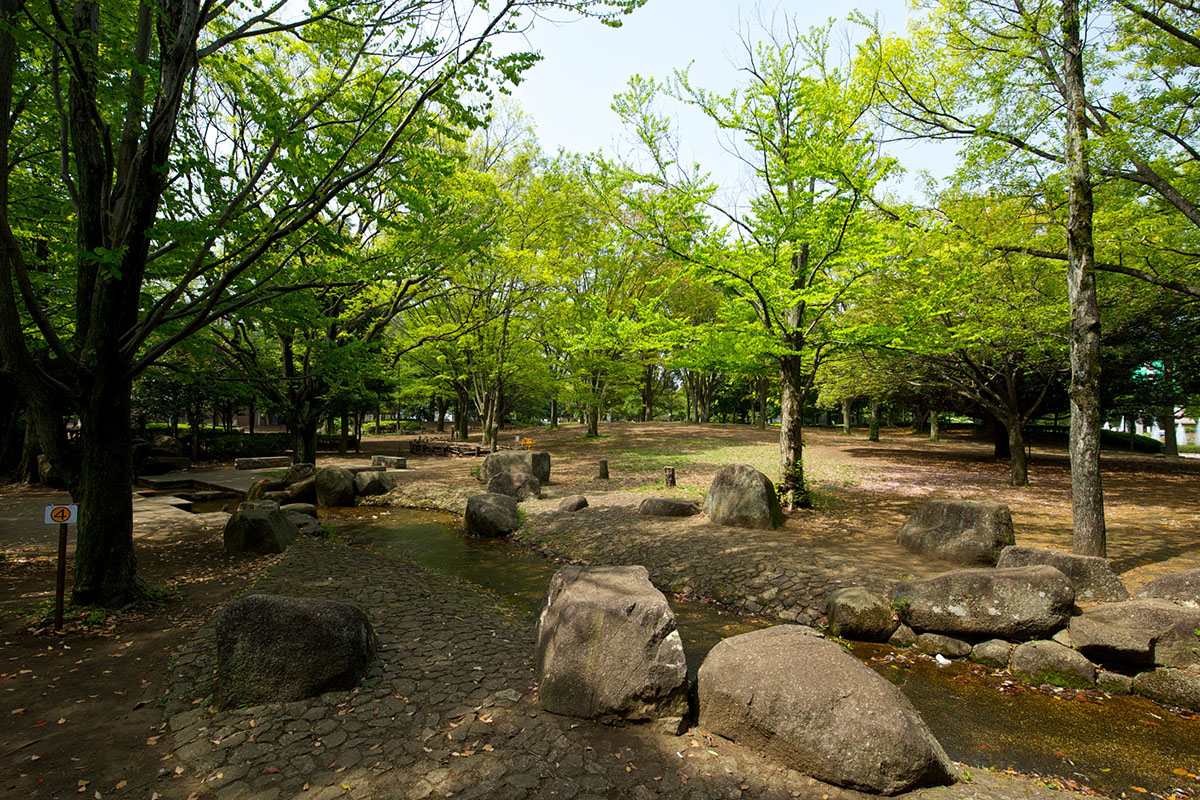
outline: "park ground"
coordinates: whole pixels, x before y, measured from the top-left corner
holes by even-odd
[[[717,468],[732,462],[750,463],[771,475],[776,458],[774,433],[736,425],[648,424],[605,425],[599,439],[585,439],[582,427],[506,431],[505,436],[527,436],[554,458],[546,499],[530,505],[522,541],[553,556],[602,559],[623,542],[668,571],[687,559],[662,557],[664,542],[701,555],[668,579],[674,589],[787,619],[821,597],[821,574],[833,574],[839,582],[890,580],[911,567],[897,563],[892,543],[897,526],[924,498],[948,496],[998,500],[1012,508],[1018,544],[1070,549],[1069,477],[1065,453],[1055,448],[1034,448],[1030,487],[1007,487],[1007,464],[992,459],[990,444],[956,432],[937,444],[907,432],[885,430],[879,443],[824,428],[807,432],[806,466],[818,500],[815,510],[795,512],[775,536],[741,541],[724,563],[747,561],[746,553],[824,564],[825,573],[800,575],[792,606],[767,596],[737,572],[713,581],[702,564],[721,564],[702,549],[715,546],[700,519],[673,533],[638,521],[630,511],[643,496],[700,496]],[[0,605],[3,648],[0,669],[0,794],[35,797],[127,797],[252,796],[245,784],[214,783],[164,725],[164,712],[180,713],[181,696],[168,680],[168,666],[190,647],[220,606],[261,579],[287,582],[277,565],[293,556],[256,558],[224,554],[221,545],[222,514],[191,515],[151,502],[139,502],[135,519],[140,572],[165,595],[161,602],[115,613],[69,609],[66,633],[56,636],[42,624],[53,594],[53,527],[42,524],[43,505],[64,500],[62,493],[11,486],[0,488]],[[1131,590],[1163,572],[1200,566],[1200,461],[1165,459],[1112,452],[1104,460],[1110,559]],[[392,503],[459,510],[464,497],[481,490],[471,474],[479,459],[412,458]],[[371,785],[400,794],[416,785],[397,776],[420,776],[421,759],[436,756],[422,748],[416,754],[394,753],[388,757],[407,766],[377,779],[359,771],[325,773],[320,796],[369,796]],[[568,530],[549,510],[559,497],[583,493],[598,510]],[[524,627],[528,621],[473,605],[472,615],[455,614],[494,630]],[[573,747],[575,728],[541,719],[517,727],[548,731],[545,747]],[[996,788],[979,781],[965,797],[1034,796],[1035,786],[1020,781]],[[632,734],[591,731],[615,747],[646,753],[656,747]],[[364,442],[364,452],[404,454],[407,439],[382,437]],[[274,767],[260,765],[262,797],[288,796],[292,788],[272,782]],[[470,587],[440,585],[436,593],[419,587],[414,597],[459,596]],[[450,704],[438,714],[453,713],[453,697],[427,697],[427,707]],[[678,486],[662,488],[663,467],[675,467]],[[497,708],[497,719],[527,711],[527,696],[513,710]],[[511,792],[520,788],[512,771],[496,785]],[[597,478],[599,460],[609,461],[609,480]],[[428,773],[450,781],[437,767]]]

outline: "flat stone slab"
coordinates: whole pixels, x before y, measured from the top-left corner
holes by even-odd
[[[996,564],[998,568],[1020,567],[1034,565],[1048,565],[1064,573],[1073,585],[1077,602],[1120,602],[1128,599],[1129,593],[1106,559],[1093,556],[1085,556],[1042,548],[1015,546],[1004,547]]]
[[[268,456],[261,457],[236,458],[234,463],[237,470],[246,470],[290,467],[292,464],[292,456]]]
[[[407,461],[406,457],[379,455],[372,455],[372,466],[379,466],[388,469],[406,469]]]
[[[638,513],[642,515],[651,516],[680,517],[692,516],[700,513],[700,505],[694,501],[674,498],[647,498],[641,502],[638,508]]]
[[[1136,599],[1125,602],[1101,605],[1071,619],[1069,628],[1073,646],[1089,658],[1104,664],[1113,661],[1137,664],[1183,667],[1200,663],[1200,639],[1195,632],[1200,629],[1200,609],[1191,608],[1160,599]]]

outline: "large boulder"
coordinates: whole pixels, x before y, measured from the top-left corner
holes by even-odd
[[[299,535],[309,536],[323,539],[326,535],[326,530],[315,517],[303,512],[281,509],[289,521],[296,526],[297,531]]]
[[[663,594],[650,584],[648,571],[643,566],[587,567],[572,565],[559,569],[553,577],[538,617],[536,666],[541,706],[550,712],[608,722],[656,720],[674,734],[679,732],[687,713],[687,668],[675,618]]]
[[[790,767],[825,782],[867,792],[895,794],[926,786],[952,783],[956,778],[953,766],[912,705],[897,688],[839,646],[804,626],[782,625],[724,639],[709,654],[698,671],[699,722],[702,727],[782,761]]]
[[[477,477],[481,482],[488,483],[495,475],[505,472],[516,472],[534,475],[543,485],[549,483],[551,463],[550,455],[546,452],[511,450],[493,452],[485,458]]]
[[[1014,640],[1046,637],[1061,629],[1070,617],[1074,604],[1074,592],[1065,575],[1052,567],[1033,566],[1007,569],[968,569],[952,571],[927,579],[898,584],[891,592],[891,599],[902,621],[914,628],[971,638],[1002,638]]]
[[[835,591],[828,596],[826,612],[829,632],[836,636],[856,641],[887,642],[898,626],[899,622],[887,598],[864,587],[849,587]]]
[[[1200,674],[1192,671],[1173,669],[1157,669],[1135,675],[1132,684],[1132,692],[1167,705],[1178,706],[1200,712]]]
[[[289,486],[314,477],[316,473],[316,468],[314,463],[297,462],[291,465],[282,480],[284,484]]]
[[[1039,640],[1024,643],[1017,647],[1011,658],[1011,670],[1017,677],[1038,685],[1045,684],[1075,688],[1089,688],[1095,685],[1097,672],[1095,666],[1077,651],[1053,641]]]
[[[276,505],[272,508],[248,508],[244,510],[241,507],[231,515],[224,528],[223,539],[226,552],[246,552],[264,554],[282,553],[294,540],[298,533],[297,526]]]
[[[694,501],[676,498],[647,498],[641,502],[638,508],[638,513],[642,515],[653,516],[683,517],[697,515],[700,511],[700,505]]]
[[[563,498],[556,507],[556,511],[561,512],[576,512],[588,506],[588,502],[585,496],[579,495]]]
[[[287,486],[283,493],[286,495],[285,503],[309,503],[314,504],[317,502],[316,479],[314,475],[300,480]]]
[[[167,435],[155,435],[149,443],[149,455],[156,456],[178,457],[183,456],[184,450],[182,442],[178,438]]]
[[[724,467],[716,473],[703,504],[703,510],[714,523],[728,526],[769,530],[780,527],[786,520],[773,484],[767,476],[750,466],[743,464],[732,464]]]
[[[514,498],[520,502],[528,499],[541,497],[541,483],[537,477],[529,473],[503,472],[495,475],[489,480],[487,488],[489,493],[495,493],[507,495]]]
[[[395,488],[396,484],[395,479],[385,472],[365,471],[354,475],[353,480],[355,491],[359,496],[376,496],[385,494]]]
[[[353,473],[343,468],[336,466],[326,466],[317,470],[315,477],[315,482],[317,505],[327,507],[354,506],[356,494]]]
[[[214,700],[222,707],[298,700],[332,690],[342,690],[354,688],[364,676],[377,651],[376,637],[367,616],[355,606],[339,601],[255,594],[230,603],[216,619],[217,665]]]
[[[1076,602],[1118,602],[1128,599],[1129,593],[1106,559],[1094,556],[1086,556],[1047,549],[1012,545],[1003,549],[995,566],[1000,568],[1019,567],[1035,565],[1048,565],[1064,573],[1074,588]]]
[[[1195,632],[1200,629],[1200,608],[1190,608],[1160,599],[1134,599],[1126,602],[1100,605],[1071,620],[1069,629],[1073,646],[1089,658],[1107,665],[1111,662],[1181,667],[1200,663],[1200,639]]]
[[[484,537],[503,537],[515,531],[520,523],[520,515],[516,499],[503,494],[485,493],[468,498],[465,516],[466,532],[470,535]]]
[[[1003,548],[1014,543],[1011,513],[1005,505],[988,501],[957,500],[940,499],[925,502],[902,525],[897,535],[900,544],[914,553],[931,556],[967,566],[995,566]]]
[[[279,493],[288,487],[284,482],[272,479],[262,478],[254,482],[250,487],[245,496],[246,501],[254,501],[262,499],[278,499],[276,498],[266,498],[266,495],[273,493]]]
[[[1134,597],[1138,599],[1149,599],[1153,598],[1169,600],[1189,607],[1200,608],[1200,569],[1193,569],[1167,574],[1149,582],[1137,590]]]

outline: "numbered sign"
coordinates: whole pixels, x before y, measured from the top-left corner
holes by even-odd
[[[47,506],[45,509],[45,524],[71,524],[76,523],[78,512],[78,505],[70,504],[72,505],[59,505]]]

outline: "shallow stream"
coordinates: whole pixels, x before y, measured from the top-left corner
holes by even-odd
[[[941,669],[929,659],[883,645],[854,645],[857,657],[898,686],[916,707],[952,759],[973,768],[990,768],[1059,777],[1113,796],[1200,797],[1200,718],[1175,715],[1142,698],[1091,692],[1041,692],[971,663],[957,662]],[[461,536],[461,521],[446,513],[411,510],[361,508],[327,513],[322,520],[333,525],[342,541],[386,555],[391,552],[414,560],[429,569],[466,580],[534,614],[558,565],[507,541],[474,539]],[[690,669],[693,674],[709,650],[721,639],[768,625],[770,621],[729,614],[712,605],[669,598],[676,615]]]

